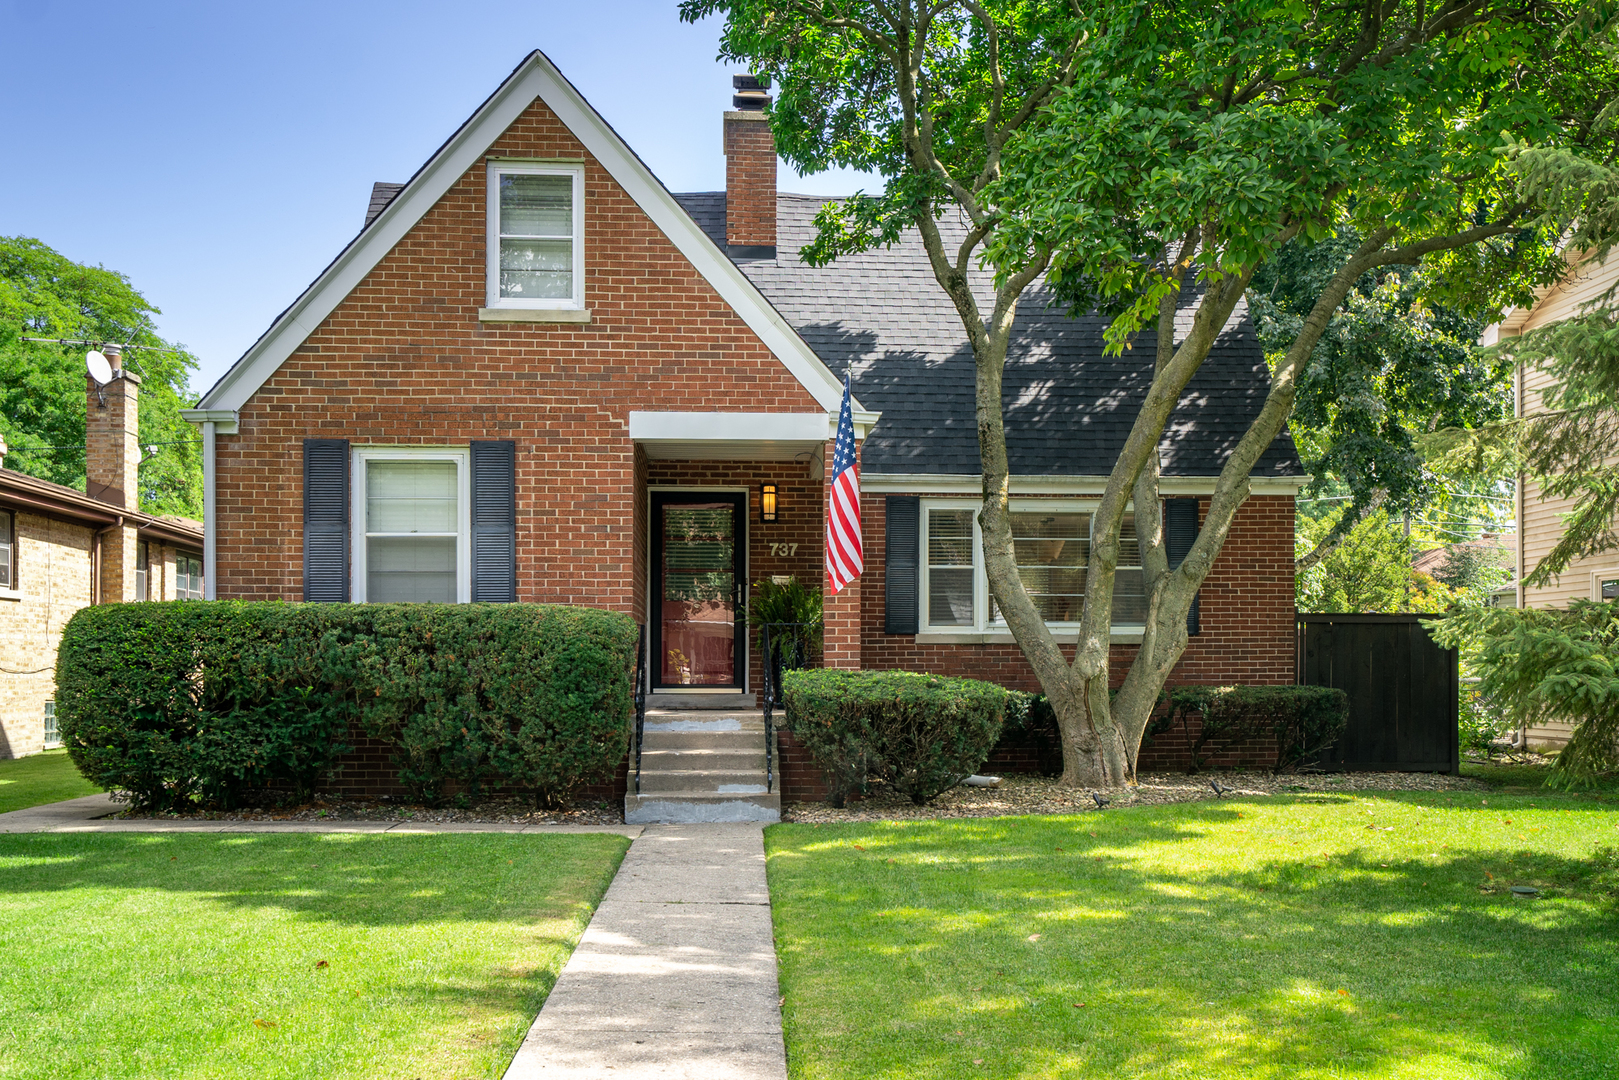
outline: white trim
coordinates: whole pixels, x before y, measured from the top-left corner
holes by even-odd
[[[821,453],[827,440],[835,438],[838,419],[837,412],[785,413],[633,411],[629,414],[627,428],[631,441],[641,445],[651,460],[807,460]],[[863,439],[881,414],[861,412],[855,424],[857,439]]]
[[[457,463],[457,492],[456,603],[471,603],[471,509],[470,446],[436,446],[363,444],[351,446],[352,461],[350,542],[351,548],[351,598],[356,603],[366,602],[366,513],[366,466],[369,461],[426,460],[451,460]]]
[[[1591,599],[1595,601],[1601,601],[1601,585],[1603,580],[1619,579],[1619,567],[1601,570],[1591,572]]]
[[[863,492],[929,495],[979,495],[982,490],[982,477],[977,474],[915,474],[885,473],[862,470],[861,483]],[[1017,495],[1040,495],[1101,496],[1110,480],[1105,476],[1046,476],[1028,475],[1011,477],[1011,492]],[[1305,475],[1289,477],[1250,477],[1250,493],[1256,495],[1294,495],[1314,478]],[[1217,477],[1162,477],[1159,486],[1161,495],[1212,495]]]
[[[493,159],[487,165],[488,178],[486,212],[486,298],[487,308],[480,311],[480,321],[487,310],[535,311],[583,311],[585,307],[584,292],[585,270],[584,215],[584,165]],[[572,295],[567,299],[502,298],[499,294],[500,257],[503,234],[501,227],[499,180],[503,173],[535,175],[567,176],[571,178],[571,257]]]
[[[482,159],[496,140],[537,98],[546,104],[592,156],[627,193],[821,406],[835,411],[841,403],[842,384],[739,269],[719,250],[624,142],[543,54],[536,50],[435,154],[385,208],[202,399],[201,407],[240,409],[453,185]]]

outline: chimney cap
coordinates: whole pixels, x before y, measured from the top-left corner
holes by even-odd
[[[765,92],[770,86],[770,78],[749,74],[733,75],[733,88],[736,92],[733,97],[733,108],[742,111],[762,111],[771,101],[770,95]]]

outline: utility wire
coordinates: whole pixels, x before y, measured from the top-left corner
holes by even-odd
[[[157,346],[125,343],[103,342],[84,339],[75,339],[29,336],[20,336],[18,340],[43,343],[72,344],[105,347],[111,346],[123,350],[142,350],[187,355],[192,355],[186,350],[163,346]]]

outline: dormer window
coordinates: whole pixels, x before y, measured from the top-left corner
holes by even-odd
[[[583,171],[580,165],[519,162],[492,162],[489,167],[488,227],[489,231],[488,302],[489,308],[583,309]]]

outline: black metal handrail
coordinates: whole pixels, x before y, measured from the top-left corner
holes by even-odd
[[[646,639],[643,627],[638,641],[637,659],[633,699],[635,711],[634,752],[634,778],[635,794],[639,795],[641,790],[641,772],[642,750],[646,705]]]
[[[783,672],[809,667],[814,655],[813,623],[774,622],[760,625],[760,637],[762,676],[762,703],[766,740],[767,793],[774,791],[775,764],[774,710],[784,704],[780,687]]]

